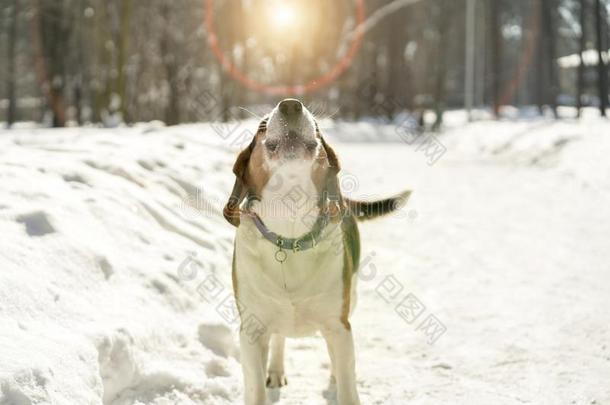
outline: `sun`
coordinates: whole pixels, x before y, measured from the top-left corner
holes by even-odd
[[[286,4],[277,4],[272,11],[271,15],[272,23],[276,26],[282,28],[288,27],[294,25],[297,20],[297,14],[295,9],[293,6]]]

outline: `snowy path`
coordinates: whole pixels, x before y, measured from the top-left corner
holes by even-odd
[[[416,150],[399,142],[380,144],[335,142],[345,169],[343,184],[356,197],[375,198],[409,188],[415,193],[401,214],[361,225],[366,280],[360,280],[358,307],[352,321],[356,337],[358,380],[363,404],[610,404],[610,245],[610,164],[604,158],[610,153],[609,126],[596,123],[579,126],[573,123],[482,123],[452,130],[443,139],[449,152],[432,168]],[[236,326],[227,322],[197,293],[198,280],[184,278],[184,260],[194,253],[199,274],[215,274],[225,287],[230,287],[229,265],[232,231],[217,214],[232,181],[228,168],[234,152],[216,136],[201,137],[209,128],[197,126],[162,129],[90,130],[41,131],[0,137],[0,405],[84,403],[100,405],[151,404],[240,404],[241,377],[237,348],[230,334]],[[327,389],[328,358],[321,338],[289,340],[287,351],[288,386],[270,395],[278,405],[334,404]],[[410,293],[426,307],[416,320],[408,324],[394,308]],[[432,346],[420,324],[433,314],[447,329]],[[206,191],[195,203],[207,213],[187,215],[182,201],[195,198],[197,188]]]
[[[419,214],[414,222],[398,225],[389,220],[363,226],[367,250],[377,251],[376,260],[381,271],[395,275],[408,292],[412,292],[447,326],[447,331],[433,347],[424,343],[425,336],[403,321],[372,289],[373,285],[363,285],[365,292],[355,328],[365,332],[359,342],[360,364],[376,364],[373,370],[361,367],[360,378],[371,388],[367,403],[404,403],[401,398],[413,399],[413,403],[541,403],[610,403],[610,368],[609,327],[610,323],[608,283],[610,262],[608,200],[586,191],[562,177],[541,169],[454,160],[448,155],[445,162],[428,169],[408,164],[403,148],[352,147],[352,156],[362,152],[384,157],[384,165],[374,169],[374,177],[383,177],[383,170],[402,174],[414,184],[415,193],[411,207]],[[352,163],[363,176],[373,170],[356,159]],[[383,189],[396,186],[395,175],[383,181]],[[394,370],[390,379],[382,370]],[[372,184],[363,178],[362,184]]]

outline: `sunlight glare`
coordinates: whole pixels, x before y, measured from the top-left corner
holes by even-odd
[[[278,27],[287,27],[293,25],[296,21],[296,12],[294,8],[289,5],[283,4],[278,4],[272,14],[272,22]]]

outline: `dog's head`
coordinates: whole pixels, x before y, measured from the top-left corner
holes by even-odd
[[[337,181],[337,175],[340,169],[338,158],[333,150],[325,141],[313,116],[299,100],[287,99],[280,102],[260,124],[256,134],[247,148],[239,154],[233,168],[236,179],[231,195],[224,209],[224,216],[233,226],[239,226],[240,218],[240,205],[247,196],[260,198],[262,191],[274,172],[282,165],[297,161],[305,163],[302,167],[311,168],[311,177],[318,190],[321,206],[328,200],[339,201],[340,197]]]

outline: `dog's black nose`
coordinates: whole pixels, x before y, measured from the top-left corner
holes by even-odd
[[[285,116],[289,118],[298,116],[302,113],[303,109],[303,105],[299,100],[293,99],[285,99],[279,103],[278,107],[280,112]]]

